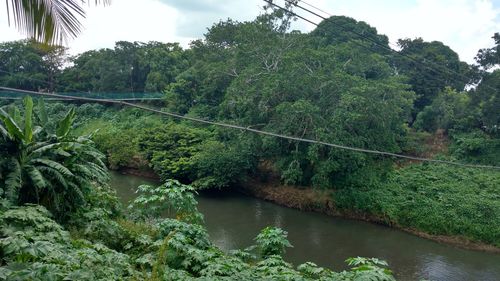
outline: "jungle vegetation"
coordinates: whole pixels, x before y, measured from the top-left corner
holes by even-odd
[[[154,280],[177,275],[184,278],[226,276],[275,278],[275,273],[291,280],[315,279],[334,280],[354,279],[364,270],[390,280],[390,275],[382,261],[367,259],[350,260],[354,270],[343,273],[335,273],[308,263],[295,269],[279,257],[288,244],[283,230],[265,229],[256,239],[257,247],[228,254],[219,252],[208,240],[190,199],[181,199],[201,188],[237,188],[250,177],[298,187],[332,191],[337,208],[380,216],[389,224],[418,229],[433,234],[454,235],[500,247],[500,172],[489,169],[476,169],[413,162],[330,148],[160,117],[140,110],[102,105],[48,102],[34,115],[28,98],[22,109],[19,103],[5,102],[1,116],[2,132],[2,219],[8,227],[2,235],[2,241],[3,265],[0,277],[10,274],[70,274],[68,269],[88,266],[74,256],[92,254],[103,266],[99,276],[148,276]],[[463,62],[452,49],[440,42],[427,42],[420,38],[399,40],[400,54],[388,51],[388,38],[366,23],[342,16],[330,17],[308,34],[289,30],[290,17],[274,12],[248,22],[222,21],[209,28],[203,39],[193,41],[186,50],[175,43],[143,42],[117,42],[115,48],[89,51],[69,58],[62,47],[41,48],[33,40],[0,43],[0,85],[36,91],[100,93],[159,92],[164,94],[161,110],[292,136],[362,148],[472,164],[499,165],[500,153],[499,111],[500,105],[499,34],[494,34],[494,46],[480,50],[473,65]],[[138,199],[134,206],[152,206],[149,213],[134,211],[125,215],[106,186],[103,160],[112,169],[133,168],[142,169],[151,168],[166,182],[164,187],[142,187],[146,197]],[[168,219],[158,219],[159,198],[166,198],[176,212]],[[84,168],[99,171],[98,179],[85,173]],[[36,196],[23,194],[23,190],[40,191]],[[47,115],[60,122],[44,122]],[[75,131],[66,135],[66,123]],[[108,157],[105,161],[93,144]],[[68,253],[68,257],[56,256],[61,252]],[[53,196],[52,190],[65,190]],[[348,30],[357,30],[361,37]],[[51,240],[39,240],[47,235]]]
[[[254,245],[244,249],[224,253],[210,242],[194,197],[195,189],[176,180],[167,180],[160,186],[138,186],[139,195],[126,210],[121,206],[114,192],[106,184],[107,170],[102,160],[105,156],[95,149],[93,142],[86,136],[71,133],[75,112],[72,107],[61,120],[49,120],[43,100],[38,103],[39,110],[34,114],[32,97],[25,97],[23,114],[15,106],[10,112],[0,111],[1,152],[0,175],[2,180],[0,190],[0,280],[281,280],[361,280],[367,278],[381,280],[394,280],[385,262],[374,258],[354,258],[346,260],[352,269],[348,271],[335,272],[309,262],[296,267],[284,261],[282,257],[287,247],[293,247],[287,239],[287,232],[278,228],[266,227],[256,236]],[[51,129],[50,123],[57,124],[55,131]]]

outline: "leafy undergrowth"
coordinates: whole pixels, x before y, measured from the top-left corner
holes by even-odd
[[[461,236],[471,240],[483,242],[500,247],[500,172],[489,170],[459,168],[442,165],[419,164],[410,166],[394,171],[386,181],[381,183],[363,187],[347,188],[336,192],[335,200],[339,208],[353,209],[383,217],[389,223],[420,230],[431,234]]]
[[[386,263],[377,259],[355,258],[346,261],[352,267],[350,271],[335,272],[308,262],[295,267],[283,260],[282,255],[287,247],[291,246],[287,239],[286,231],[270,227],[264,229],[255,239],[256,244],[243,250],[235,250],[225,254],[211,243],[206,230],[200,222],[201,218],[197,211],[191,188],[174,181],[169,181],[160,187],[140,186],[143,193],[129,208],[130,217],[124,217],[108,210],[106,206],[114,204],[113,198],[102,196],[99,203],[75,215],[68,225],[62,226],[52,219],[50,214],[44,207],[36,205],[10,206],[0,204],[0,257],[0,280],[394,280]],[[161,213],[167,214],[167,218],[159,218],[152,215]],[[113,204],[105,204],[101,200],[110,200]],[[135,212],[140,206],[141,212]]]

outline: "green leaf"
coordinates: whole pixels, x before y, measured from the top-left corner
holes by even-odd
[[[68,168],[57,162],[52,160],[46,159],[34,159],[30,161],[32,164],[39,163],[44,165],[55,170],[56,170],[62,174],[68,176],[74,176],[74,175]]]
[[[30,96],[26,96],[23,100],[25,106],[25,110],[24,115],[25,113],[24,130],[24,138],[27,143],[31,143],[33,135],[32,126],[33,103],[33,101],[31,97]]]
[[[44,127],[48,124],[48,117],[44,100],[45,99],[41,98],[38,101],[38,116],[41,124],[43,128]]]
[[[47,184],[44,177],[40,171],[34,167],[30,167],[28,170],[28,174],[32,183],[35,188],[40,189],[44,188]]]
[[[7,131],[10,139],[15,140],[16,138],[20,141],[24,141],[24,135],[21,129],[18,125],[9,114],[7,114],[4,110],[0,108],[0,119],[4,124]]]
[[[17,202],[18,192],[20,190],[22,183],[21,173],[22,174],[21,166],[17,159],[13,158],[11,159],[10,168],[10,172],[7,174],[5,183],[6,189],[5,194],[7,199],[12,202]]]
[[[0,123],[0,131],[1,135],[5,138],[10,138],[10,136],[7,130],[4,126],[4,125]]]
[[[70,38],[74,38],[81,30],[81,23],[79,18],[84,17],[85,14],[83,9],[78,2],[73,0],[41,1],[25,1],[7,0],[7,14],[10,23],[12,17],[16,27],[24,33],[40,42],[56,44],[60,44],[66,41]]]
[[[57,128],[56,133],[57,136],[60,137],[64,137],[68,134],[71,127],[76,113],[74,108],[71,108],[66,115],[63,120],[60,121]]]
[[[38,170],[44,173],[46,173],[53,176],[53,178],[59,182],[64,188],[66,188],[68,187],[68,183],[66,179],[61,173],[54,169],[47,167],[42,166],[38,168]]]
[[[32,149],[31,153],[36,154],[41,154],[47,151],[50,151],[59,146],[60,146],[60,143],[54,143],[50,144],[46,142],[42,143],[36,143],[38,144],[30,149]],[[38,145],[39,144],[41,145]]]

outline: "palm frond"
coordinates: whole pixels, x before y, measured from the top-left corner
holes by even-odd
[[[55,161],[48,159],[42,159],[38,158],[36,159],[32,159],[30,162],[30,164],[42,164],[48,167],[56,170],[62,174],[66,176],[74,176],[74,175],[68,168],[61,164]]]
[[[68,134],[71,127],[76,114],[76,112],[74,108],[71,108],[63,119],[58,123],[58,127],[57,128],[56,133],[58,137],[64,137]]]
[[[23,100],[25,107],[24,118],[25,116],[24,125],[24,138],[27,143],[31,143],[33,135],[32,124],[33,105],[33,101],[30,96],[26,96]]]
[[[93,177],[96,180],[100,183],[106,182],[109,178],[107,168],[105,167],[103,167],[91,162],[88,162],[84,164],[91,169],[89,170],[92,171]]]
[[[80,155],[82,159],[86,162],[90,162],[94,163],[103,168],[107,171],[107,167],[104,161],[107,157],[99,151],[91,148],[92,147],[87,147],[87,149],[84,149],[80,151]]]
[[[86,3],[86,1],[66,0],[6,0],[9,25],[12,21],[18,29],[40,42],[55,44],[61,44],[66,42],[71,38],[75,38],[82,30],[81,19],[85,17],[85,13],[81,4]],[[102,3],[106,5],[111,2],[108,0],[102,1],[95,1],[96,5]]]
[[[55,179],[59,185],[66,189],[68,186],[68,182],[66,178],[61,173],[54,169],[47,167],[41,166],[37,168],[44,173],[51,176],[51,178]]]
[[[39,142],[34,145],[27,148],[27,152],[30,153],[32,153],[36,155],[40,155],[44,153],[45,152],[50,151],[56,148],[61,145],[59,143]]]
[[[0,133],[3,137],[5,139],[10,139],[10,136],[7,130],[1,122],[0,124]]]
[[[91,171],[86,165],[79,164],[75,164],[71,166],[74,173],[75,174],[82,176],[87,179],[92,178],[93,175]]]
[[[26,170],[27,170],[27,173],[31,182],[36,189],[40,190],[46,187],[47,185],[47,183],[43,175],[37,168],[33,166],[29,166]],[[38,197],[37,200],[39,199]]]
[[[11,115],[7,114],[4,110],[0,108],[0,121],[2,121],[4,125],[4,127],[8,133],[10,139],[14,140],[15,139],[24,140],[24,135],[21,129],[11,116]]]
[[[105,159],[105,155],[101,152],[94,148],[89,146],[88,149],[82,150],[82,155],[90,156],[91,158],[100,159]]]
[[[9,19],[9,24],[11,15],[17,28],[29,36],[34,38],[38,41],[46,43],[53,43],[60,44],[67,41],[67,39],[76,37],[81,31],[81,25],[79,17],[84,17],[84,11],[77,1],[71,0],[33,0],[29,1],[25,0],[7,0],[7,12]],[[9,8],[9,1],[11,5]]]
[[[82,202],[85,202],[85,196],[80,189],[80,186],[71,182],[68,183],[69,188],[70,192],[71,190],[73,194],[77,195],[77,197],[72,197],[73,200],[78,201],[75,199],[77,199]]]
[[[16,202],[18,198],[18,192],[21,188],[22,184],[22,171],[21,166],[17,159],[12,158],[9,165],[10,168],[5,181],[5,197],[11,202]]]
[[[56,149],[51,152],[55,155],[56,155],[60,156],[65,157],[65,158],[73,156],[71,154],[67,152],[62,149]]]
[[[38,114],[37,114],[40,124],[42,127],[46,127],[49,121],[48,122],[48,117],[46,108],[45,103],[43,98],[40,98],[38,101]]]

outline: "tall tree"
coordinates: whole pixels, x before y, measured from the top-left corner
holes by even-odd
[[[439,92],[448,86],[458,91],[462,91],[466,85],[472,81],[468,79],[471,73],[470,67],[464,62],[460,61],[458,54],[449,47],[438,41],[426,42],[421,38],[415,39],[401,39],[397,42],[401,49],[400,54],[405,56],[395,55],[394,60],[399,73],[408,76],[412,90],[418,95],[414,105],[415,109],[415,115],[422,110],[425,106],[430,105]]]
[[[495,66],[500,64],[500,33],[495,33],[493,37],[491,38],[493,38],[495,42],[495,46],[494,46],[490,48],[485,48],[480,50],[475,58],[478,63],[485,69],[490,69],[494,67]]]
[[[383,53],[384,54],[388,53],[389,45],[389,41],[387,36],[378,33],[376,29],[365,22],[356,20],[352,18],[344,16],[333,16],[321,22],[310,34],[320,39],[319,42],[324,45],[332,44],[334,45],[354,40],[356,40],[363,44],[373,52]]]
[[[38,43],[32,40],[21,40],[19,41],[0,43],[0,84],[6,86],[31,90],[54,91],[56,80],[66,59],[66,48],[59,46],[49,46]]]

